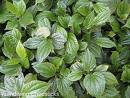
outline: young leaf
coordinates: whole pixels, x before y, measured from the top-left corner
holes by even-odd
[[[46,62],[38,64],[37,64],[32,67],[36,70],[36,72],[41,74],[43,76],[47,78],[53,77],[54,76],[56,72],[56,68],[53,64]]]
[[[98,72],[94,72],[96,73],[86,75],[83,81],[83,84],[87,90],[88,93],[93,96],[97,97],[103,94],[105,89],[105,79],[103,74]]]
[[[19,41],[16,48],[16,52],[20,58],[26,58],[27,56],[26,50],[25,49],[22,43]]]

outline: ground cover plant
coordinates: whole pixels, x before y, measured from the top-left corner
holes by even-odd
[[[130,0],[1,0],[0,3],[0,94],[1,98],[130,98],[130,30]]]

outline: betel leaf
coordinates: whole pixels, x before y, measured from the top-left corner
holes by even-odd
[[[83,65],[82,66],[84,70],[88,71],[92,71],[96,65],[96,61],[95,57],[89,50],[88,48],[86,51],[81,54],[80,59]]]
[[[45,96],[46,95],[46,91],[49,89],[50,85],[49,83],[42,81],[37,80],[33,80],[33,81],[26,83],[22,88],[22,93],[29,93],[27,94],[29,95],[25,94],[24,98],[25,97],[29,97],[40,96]]]
[[[105,89],[105,78],[103,74],[98,72],[94,72],[96,73],[86,75],[84,81],[83,79],[83,84],[87,90],[87,92],[93,96],[97,96],[95,97],[102,95]]]
[[[109,38],[101,37],[102,38],[97,38],[96,40],[96,44],[102,47],[107,48],[111,48],[116,46],[114,42],[112,42]]]
[[[42,63],[38,64],[37,64],[32,67],[36,70],[36,72],[41,74],[43,76],[49,78],[54,76],[56,72],[56,68],[55,65],[52,64],[47,62]]]
[[[39,45],[37,49],[37,51],[36,58],[38,62],[42,62],[45,58],[46,60],[46,58],[50,53],[53,49],[53,47],[52,40],[50,39],[44,39]]]
[[[24,45],[24,46],[30,49],[37,49],[37,48],[42,41],[42,38],[40,37],[33,37],[31,38],[30,38],[22,44]]]
[[[71,81],[76,81],[81,79],[82,77],[82,72],[77,70],[76,71],[72,71],[68,76],[68,79]]]

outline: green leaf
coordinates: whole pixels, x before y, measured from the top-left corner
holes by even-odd
[[[76,81],[81,79],[82,77],[82,72],[77,70],[76,71],[72,71],[67,77],[70,81]]]
[[[122,73],[121,78],[122,81],[125,82],[130,82],[130,67],[129,69],[126,65],[125,68]]]
[[[22,73],[20,73],[17,78],[12,76],[6,76],[4,77],[4,81],[5,89],[9,92],[14,94],[15,91],[17,95],[19,93],[20,93],[24,84],[24,77]]]
[[[117,14],[120,18],[124,20],[128,17],[130,11],[129,2],[128,4],[127,0],[124,0],[120,2],[117,8]]]
[[[113,51],[111,56],[111,60],[113,65],[112,67],[113,69],[117,69],[120,65],[120,63],[119,58],[120,60],[119,56],[119,52],[115,51]]]
[[[94,21],[93,23],[95,16],[94,11],[93,11],[88,15],[87,15],[84,21],[83,25],[88,29],[91,29],[89,28],[93,27],[94,23],[93,25]]]
[[[71,98],[76,98],[75,94],[72,88],[70,87],[71,83],[67,78],[58,79],[58,77],[56,80],[57,88],[61,95],[65,98],[69,98],[71,96]],[[69,93],[71,92],[71,95],[69,95],[67,94]]]
[[[35,0],[36,4],[39,3],[41,3],[45,1],[46,0]]]
[[[99,2],[104,4],[102,5],[106,5],[105,6],[110,8],[111,12],[111,13],[115,12],[116,9],[120,2],[120,0],[96,0]]]
[[[6,0],[6,6],[7,10],[13,14],[17,14],[17,10],[14,5],[10,2],[9,2]]]
[[[56,66],[56,67],[58,70],[61,65],[62,65],[63,61],[63,58],[57,57],[52,57],[52,59],[51,57],[49,61]]]
[[[55,49],[60,49],[64,48],[64,45],[67,40],[67,33],[65,29],[59,26],[57,26],[56,33],[53,33],[52,36],[53,44]]]
[[[129,28],[130,28],[130,19],[129,17],[125,25],[123,26]]]
[[[79,14],[74,14],[70,20],[69,25],[70,26],[72,26],[75,21],[79,24],[82,24],[83,21],[83,17]]]
[[[25,68],[29,68],[29,63],[26,50],[21,42],[19,41],[16,48],[16,52],[19,57],[20,57],[20,61],[22,62],[20,62]]]
[[[88,43],[86,42],[79,42],[79,50],[82,51],[86,49],[88,45]]]
[[[106,84],[109,85],[114,85],[118,84],[118,82],[116,78],[112,73],[108,72],[103,72],[104,76],[106,80]]]
[[[4,47],[2,51],[3,51],[4,55],[8,57],[8,58],[12,58],[13,57],[15,53],[15,49],[19,40],[21,39],[21,34],[17,29],[13,29],[13,30],[5,33],[4,36],[3,41],[4,39]]]
[[[46,28],[51,29],[50,21],[46,18],[44,17],[38,17],[41,18],[37,20],[38,25],[39,29],[41,27],[48,27]]]
[[[88,48],[86,51],[81,54],[80,59],[83,65],[82,66],[84,70],[88,71],[92,71],[96,65],[96,61],[95,57],[89,50]]]
[[[8,20],[10,20],[14,17],[13,14],[9,13],[6,9],[1,8],[0,11],[0,23],[3,23],[7,21]]]
[[[26,75],[24,81],[24,83],[28,83],[34,80],[37,80],[37,75],[35,74],[30,73]]]
[[[48,39],[44,39],[39,45],[37,51],[36,58],[38,62],[42,62],[42,61],[47,58],[45,57],[49,57],[48,56],[53,49],[53,47],[52,40]]]
[[[79,48],[79,46],[76,36],[72,33],[68,33],[68,39],[66,45],[66,50],[67,54],[76,55]]]
[[[102,47],[107,48],[111,48],[116,46],[114,42],[113,42],[108,38],[103,37],[101,38],[97,38],[96,40],[96,44]]]
[[[102,64],[102,65],[97,66],[95,70],[95,71],[99,71],[102,72],[107,71],[107,70],[109,66],[109,65]]]
[[[42,16],[42,18],[45,17],[52,21],[55,21],[56,19],[55,13],[54,13],[51,11],[44,11],[40,13],[39,13],[36,18],[38,21]]]
[[[45,38],[47,38],[50,34],[51,33],[48,27],[41,27],[39,28],[38,28],[35,34],[36,36],[40,37],[41,36]]]
[[[32,67],[36,70],[36,72],[41,74],[43,76],[47,78],[53,77],[55,75],[56,71],[56,67],[52,64],[48,62],[44,62],[44,63],[37,64]]]
[[[127,90],[125,92],[125,96],[126,98],[130,98],[130,92],[129,94],[130,90],[130,87],[128,86]]]
[[[93,4],[95,5],[93,6],[95,11],[97,12],[95,13],[99,13],[109,9],[110,8],[106,7],[103,3],[95,3],[97,4]]]
[[[16,20],[10,20],[12,21],[8,21],[6,26],[6,30],[12,30],[13,28],[17,28],[18,26],[18,24]]]
[[[58,20],[61,26],[64,26],[62,27],[67,28],[71,17],[69,16],[64,16],[66,17],[60,16],[58,16]]]
[[[19,20],[19,22],[22,27],[26,28],[26,26],[31,24],[34,23],[33,16],[30,12],[26,11],[23,15]]]
[[[17,16],[19,16],[23,15],[26,9],[26,5],[24,1],[25,0],[13,0],[13,4],[16,10],[16,12],[15,12]]]
[[[106,22],[107,22],[110,17],[111,13],[110,15],[110,9],[108,8],[105,9],[107,10],[104,10],[97,15],[94,19],[94,22],[97,27],[97,25],[101,25]]]
[[[94,40],[91,40],[88,44],[88,48],[92,54],[94,54],[95,57],[101,57],[101,47],[96,44]]]
[[[6,75],[9,75],[14,76],[19,74],[20,73],[20,69],[21,69],[19,64],[19,60],[17,59],[9,59],[11,60],[7,60],[3,62],[2,63],[0,66],[0,72]]]
[[[117,89],[115,87],[111,86],[107,86],[103,95],[100,97],[98,98],[121,98],[119,97],[115,97],[119,94],[119,90],[118,92]]]
[[[20,58],[26,58],[27,56],[26,50],[25,49],[22,43],[19,41],[16,48],[16,52]]]
[[[7,10],[11,12],[13,14],[14,14],[19,17],[20,16],[24,14],[22,13],[24,13],[26,9],[26,5],[24,1],[25,0],[13,0],[13,4],[10,2],[9,2],[6,0],[6,6]]]
[[[22,93],[28,93],[28,95],[26,95],[26,97],[35,97],[36,95],[41,96],[45,96],[44,93],[45,95],[50,86],[50,84],[43,81],[36,80],[32,80],[34,81],[29,82],[24,85],[22,89]],[[25,96],[24,96],[24,97],[25,97]]]
[[[22,44],[27,48],[32,49],[37,49],[37,48],[42,41],[42,38],[38,37],[34,37],[30,38]]]
[[[86,75],[83,81],[83,84],[87,90],[88,93],[93,96],[97,97],[103,94],[105,89],[105,80],[104,75],[98,72],[93,72],[95,73]]]

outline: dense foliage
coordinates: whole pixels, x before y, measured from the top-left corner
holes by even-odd
[[[130,0],[2,0],[0,4],[0,92],[1,98],[17,98],[84,98],[130,98],[130,30]]]

